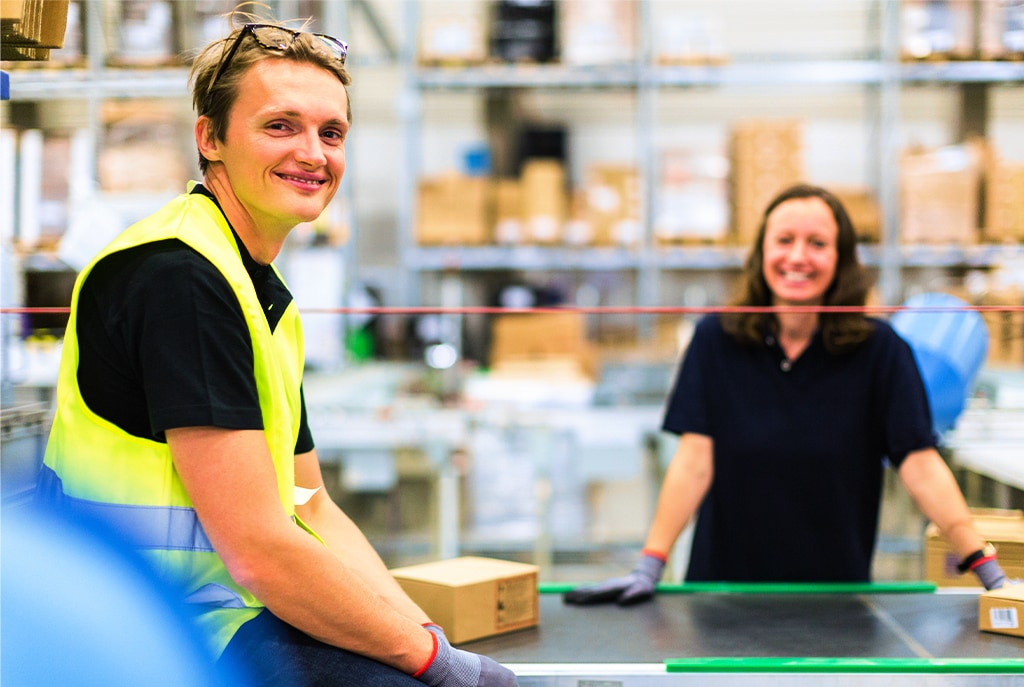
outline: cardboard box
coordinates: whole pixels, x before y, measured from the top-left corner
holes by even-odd
[[[556,159],[534,158],[524,162],[521,174],[521,199],[525,229],[525,240],[530,243],[551,244],[563,242],[564,234],[564,226],[568,213],[569,198],[566,189],[566,171],[562,162]]]
[[[976,244],[979,237],[983,146],[973,142],[932,149],[908,149],[901,154],[899,173],[900,203],[900,240],[905,243],[953,243]]]
[[[593,244],[605,246],[634,246],[641,240],[640,175],[638,169],[632,165],[590,164],[585,171],[584,192],[582,198],[584,202],[583,215],[591,226]]]
[[[1015,243],[1024,242],[1024,195],[1020,191],[1024,186],[1024,162],[1003,160],[989,148],[985,163],[985,177],[984,190],[985,211],[983,235],[986,241],[993,243]]]
[[[58,49],[63,47],[68,18],[70,0],[0,0],[0,42],[2,46],[0,53],[0,60],[49,60],[50,49]]]
[[[999,563],[1009,578],[1024,578],[1024,511],[1000,509],[971,509],[974,525],[980,536],[996,547]],[[930,523],[925,530],[925,578],[939,586],[981,587],[975,575],[969,573],[961,575],[956,568],[962,558],[939,531],[935,523]]]
[[[519,244],[524,242],[524,230],[522,189],[519,179],[509,178],[499,178],[494,181],[494,210],[495,214],[494,235],[495,242],[501,244]]]
[[[585,317],[578,313],[556,313],[507,314],[494,318],[493,335],[489,356],[489,366],[493,375],[505,375],[519,378],[539,377],[549,380],[582,377],[592,379],[596,376],[596,348],[587,339]]]
[[[472,177],[452,172],[432,178],[420,180],[419,187],[416,238],[419,245],[481,245],[490,241],[491,180],[483,177]]]
[[[459,65],[482,64],[487,58],[487,37],[483,17],[471,15],[449,14],[444,16],[425,18],[421,25],[419,44],[419,59],[422,65]],[[475,8],[468,3],[464,5],[467,11],[471,11]],[[452,11],[459,9],[458,5],[452,5]]]
[[[979,630],[1015,636],[1024,637],[1024,584],[1007,585],[1000,589],[989,591],[980,595],[978,625]]]
[[[1019,287],[1007,287],[999,290],[989,290],[983,293],[978,300],[980,305],[989,306],[1005,306],[1005,310],[985,310],[981,314],[989,333],[989,345],[985,364],[1006,364],[1019,366],[1024,363],[1024,312],[1019,309],[1024,303],[1024,294]]]
[[[637,52],[637,38],[638,4],[630,0],[562,0],[558,5],[560,34],[561,60],[564,65],[583,66],[625,64],[635,59]]]
[[[803,121],[798,119],[755,119],[740,120],[733,124],[729,139],[730,208],[734,239],[737,244],[746,246],[753,242],[759,228],[765,207],[780,191],[805,179]]]
[[[393,569],[392,574],[406,592],[444,631],[450,641],[456,644],[539,625],[538,567],[534,565],[479,557],[463,557]]]
[[[881,211],[875,194],[869,189],[861,187],[834,187],[832,190],[834,194],[843,204],[852,223],[859,241],[875,243],[881,242]]]

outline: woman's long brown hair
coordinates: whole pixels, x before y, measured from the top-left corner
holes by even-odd
[[[732,305],[741,306],[772,306],[772,294],[764,277],[763,266],[765,233],[768,217],[781,204],[792,199],[819,198],[829,206],[838,227],[836,273],[824,296],[823,306],[862,306],[866,303],[869,286],[867,273],[858,260],[856,234],[848,214],[839,199],[824,188],[806,184],[798,184],[785,189],[770,202],[764,212],[756,239],[745,262],[740,293]],[[826,349],[834,354],[850,350],[866,339],[874,328],[862,312],[823,312],[820,316],[820,327]],[[767,333],[778,329],[775,314],[759,312],[729,312],[722,315],[723,326],[728,333],[744,343],[757,346]]]

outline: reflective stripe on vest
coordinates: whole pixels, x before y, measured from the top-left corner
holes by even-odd
[[[69,516],[85,518],[111,528],[130,546],[140,549],[197,551],[214,552],[213,548],[193,508],[174,506],[147,506],[118,504],[81,499],[65,494],[60,476],[46,466],[42,467],[37,488],[37,501]]]

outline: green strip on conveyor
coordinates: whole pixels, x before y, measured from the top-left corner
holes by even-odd
[[[934,593],[937,585],[930,582],[844,583],[724,583],[702,582],[698,583],[670,584],[664,583],[658,585],[658,593],[681,594],[692,593],[797,594],[828,594],[839,593],[862,594],[897,593]],[[538,586],[541,594],[561,594],[572,590],[581,585],[564,583],[543,583]]]
[[[968,674],[1024,674],[1024,659],[923,658],[861,658],[708,657],[669,659],[665,660],[667,672],[680,673],[857,673]]]

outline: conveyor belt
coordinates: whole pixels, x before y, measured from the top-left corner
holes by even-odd
[[[976,593],[933,593],[930,586],[800,586],[715,585],[694,593],[695,586],[680,587],[658,595],[652,602],[624,609],[614,605],[582,607],[563,604],[559,593],[541,593],[539,627],[461,645],[514,667],[523,687],[639,687],[671,685],[931,685],[1024,686],[1024,639],[982,632],[977,629],[978,598]]]

